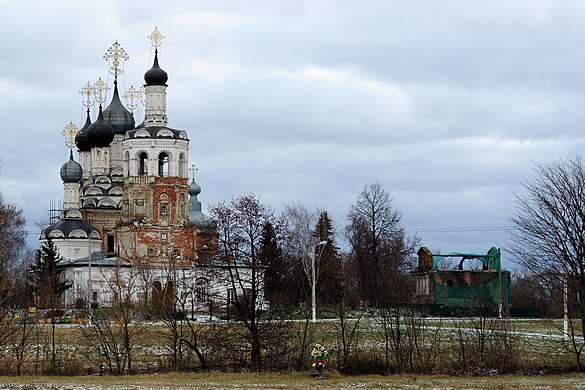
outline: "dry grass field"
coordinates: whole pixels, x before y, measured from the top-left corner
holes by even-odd
[[[332,373],[321,379],[315,379],[307,373],[263,374],[233,374],[217,373],[195,374],[176,374],[122,376],[42,377],[0,377],[0,389],[21,389],[25,390],[64,389],[74,390],[87,389],[91,390],[112,389],[122,390],[139,389],[288,389],[293,390],[320,389],[491,389],[585,389],[585,374],[570,374],[559,376],[501,376],[479,377],[417,376],[355,376],[347,377]]]
[[[454,341],[458,333],[475,331],[469,320],[454,318],[432,318],[425,325],[425,333],[440,329],[440,337],[432,345],[436,350],[436,364],[430,369],[418,372],[451,374],[460,376],[436,375],[346,376],[330,370],[325,379],[315,379],[308,372],[310,360],[307,352],[307,362],[296,366],[288,365],[287,356],[272,367],[282,373],[244,374],[226,373],[247,369],[246,364],[225,364],[216,359],[209,369],[226,372],[198,373],[166,373],[174,369],[169,366],[171,351],[167,326],[162,323],[140,323],[135,326],[142,328],[133,341],[132,372],[138,375],[107,376],[114,371],[97,365],[95,351],[88,347],[84,334],[84,324],[58,325],[55,329],[59,371],[42,370],[48,365],[47,342],[52,327],[48,324],[40,324],[27,343],[21,376],[0,376],[0,389],[223,389],[396,389],[558,389],[585,388],[585,374],[540,375],[573,371],[575,367],[574,356],[562,347],[562,323],[558,321],[519,319],[511,320],[518,349],[512,349],[519,361],[513,370],[502,370],[486,365],[481,368],[461,364]],[[311,338],[335,347],[338,329],[334,320],[322,320],[316,326]],[[364,320],[360,328],[363,345],[371,346],[376,339],[375,324]],[[5,348],[2,368],[6,374],[14,374],[7,367],[13,363],[11,348]],[[340,352],[334,348],[330,361],[330,369],[340,367]],[[359,361],[369,365],[372,350],[365,347]],[[227,331],[234,332],[233,324],[225,325],[217,330],[225,337]],[[185,371],[200,369],[196,360],[194,356]],[[471,349],[467,362],[472,364],[478,359]],[[79,376],[42,376],[50,372]],[[366,369],[352,373],[383,372]],[[208,353],[218,355],[219,346]],[[214,325],[201,323],[204,330]],[[502,373],[517,373],[522,375],[502,375]],[[513,355],[503,353],[504,360]],[[521,376],[526,373],[534,373],[539,375]],[[91,375],[100,372],[105,375]]]

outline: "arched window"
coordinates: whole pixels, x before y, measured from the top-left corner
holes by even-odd
[[[196,283],[195,290],[195,298],[196,302],[203,303],[208,301],[208,281],[204,279],[198,279]]]
[[[161,303],[162,303],[163,291],[162,285],[160,281],[156,281],[153,283],[153,287],[151,295],[152,299],[152,303],[153,305],[156,309],[160,309]]]
[[[161,177],[168,177],[169,175],[169,158],[167,153],[164,152],[159,155],[158,162],[158,175]]]
[[[130,176],[130,155],[128,151],[125,153],[124,160],[124,165],[125,171],[127,176]]]
[[[139,156],[139,164],[138,175],[140,176],[144,176],[148,174],[147,163],[148,156],[146,152],[142,152]]]

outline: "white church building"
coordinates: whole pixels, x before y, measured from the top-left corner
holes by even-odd
[[[121,299],[155,305],[171,302],[185,312],[207,312],[213,307],[226,307],[238,293],[232,265],[218,256],[217,232],[211,220],[203,212],[198,197],[201,190],[194,177],[195,169],[189,169],[189,140],[187,131],[169,127],[166,102],[168,74],[159,66],[159,48],[163,37],[156,28],[149,37],[154,51],[154,62],[144,76],[144,87],[138,90],[132,87],[125,95],[131,98],[129,106],[133,111],[141,100],[144,105],[144,121],[136,126],[134,115],[121,101],[118,86],[118,78],[123,72],[123,64],[129,57],[117,41],[105,54],[109,71],[113,76],[113,89],[101,80],[88,84],[82,89],[83,105],[88,109],[85,124],[79,131],[71,122],[65,129],[71,151],[69,160],[59,170],[63,184],[63,208],[58,221],[42,230],[40,238],[41,246],[51,239],[58,248],[61,258],[58,264],[65,278],[74,285],[62,296],[65,307],[108,306]],[[250,270],[243,266],[235,268],[244,287]],[[113,92],[106,109],[101,108],[111,88]],[[97,117],[91,121],[91,110],[97,104]],[[261,293],[257,305],[266,306]],[[74,149],[77,149],[78,163],[74,158]]]

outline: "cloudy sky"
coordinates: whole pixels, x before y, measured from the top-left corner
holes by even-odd
[[[169,75],[168,102],[169,127],[189,130],[191,162],[198,166],[197,180],[203,189],[200,199],[206,206],[252,191],[278,211],[288,202],[329,210],[341,232],[348,210],[365,184],[378,181],[391,194],[409,232],[418,232],[423,244],[437,251],[485,252],[493,245],[502,247],[505,257],[508,240],[506,232],[513,191],[520,191],[519,181],[532,175],[531,165],[583,150],[585,129],[585,2],[544,0],[442,1],[320,1],[149,1],[133,2],[109,1],[0,1],[0,119],[2,124],[0,192],[23,209],[33,233],[36,221],[44,219],[50,200],[63,198],[59,169],[69,156],[61,131],[70,120],[80,127],[85,120],[79,89],[100,77],[112,84],[103,55],[116,39],[129,54],[121,87],[140,86],[153,58],[148,36],[157,25],[164,38],[159,62]]]

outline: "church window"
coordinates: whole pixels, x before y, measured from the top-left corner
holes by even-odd
[[[159,155],[158,162],[158,175],[161,177],[168,177],[169,175],[169,157],[167,153],[164,152]]]
[[[167,233],[161,233],[161,240],[166,241],[167,239]]]
[[[139,156],[139,167],[138,174],[139,176],[143,176],[147,175],[147,159],[148,157],[146,152],[142,152]]]
[[[228,289],[227,292],[227,301],[228,305],[236,303],[237,296],[236,291],[235,289]]]
[[[160,210],[160,214],[162,215],[166,215],[167,211],[167,209],[166,205],[162,205]]]
[[[108,253],[112,253],[115,251],[114,246],[114,238],[116,238],[112,235],[108,235],[107,238],[107,251]]]
[[[129,175],[130,177],[130,157],[129,152],[126,152],[124,156],[124,167],[128,177]]]
[[[154,256],[154,248],[150,247],[148,249],[148,256]]]
[[[207,302],[208,298],[208,287],[207,289],[208,284],[206,280],[202,279],[201,279],[196,282],[195,293],[195,297],[196,301],[201,303],[206,302]]]
[[[178,258],[180,256],[180,252],[179,250],[175,248],[174,250],[173,248],[173,256],[174,258]]]

